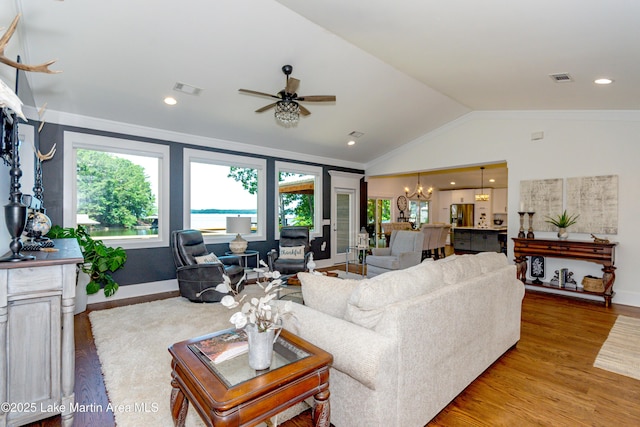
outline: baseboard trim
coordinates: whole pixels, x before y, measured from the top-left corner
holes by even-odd
[[[98,292],[97,294],[89,295],[88,298],[87,305],[116,301],[124,299],[132,298],[174,291],[178,291],[178,284],[176,279],[170,279],[170,280],[151,282],[124,286],[120,286],[117,292],[111,297],[105,297],[103,292]]]

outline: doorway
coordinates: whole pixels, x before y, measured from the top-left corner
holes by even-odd
[[[330,171],[332,184],[331,201],[331,261],[333,264],[344,263],[350,246],[355,246],[355,241],[359,228],[358,220],[359,204],[359,195],[360,179],[363,175],[333,171]]]

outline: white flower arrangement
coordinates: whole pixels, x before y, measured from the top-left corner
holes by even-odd
[[[244,328],[248,324],[254,324],[257,328],[259,332],[265,332],[270,329],[277,330],[281,329],[281,321],[283,317],[291,315],[291,311],[292,305],[291,301],[287,301],[281,311],[278,307],[273,306],[269,303],[277,297],[282,280],[278,271],[270,271],[267,265],[264,261],[260,260],[260,264],[264,268],[255,268],[254,271],[263,274],[265,279],[262,283],[258,280],[257,285],[264,290],[265,296],[258,298],[253,296],[248,302],[244,302],[240,311],[236,312],[231,316],[230,321],[238,329]],[[236,298],[239,294],[231,288],[228,277],[224,277],[225,282],[218,286],[225,285],[225,291],[234,295],[227,295],[221,299],[221,304],[230,309],[236,308],[242,304],[247,295],[243,295],[238,301]]]

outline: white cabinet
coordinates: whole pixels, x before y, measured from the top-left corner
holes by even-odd
[[[507,188],[499,188],[497,189],[493,189],[493,201],[492,205],[494,214],[500,214],[508,212],[508,207]]]
[[[437,218],[437,222],[449,224],[450,222],[450,206],[452,202],[451,196],[452,191],[439,191],[438,196],[438,204],[439,208]]]
[[[6,412],[0,410],[0,426],[23,425],[58,414],[62,414],[62,426],[71,426],[73,421],[75,348],[74,343],[74,304],[76,280],[76,265],[84,260],[75,239],[56,239],[57,252],[37,253],[38,260],[0,263],[0,401],[16,405]]]
[[[452,190],[451,193],[452,193],[451,198],[451,203],[459,204],[460,203],[475,203],[475,189],[466,189],[464,190]]]

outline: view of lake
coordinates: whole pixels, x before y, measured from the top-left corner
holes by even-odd
[[[232,212],[227,213],[208,214],[194,213],[191,214],[191,223],[190,228],[197,229],[226,229],[226,218],[232,216],[252,217],[251,218],[252,225],[257,222],[257,216],[254,214],[236,214]]]

